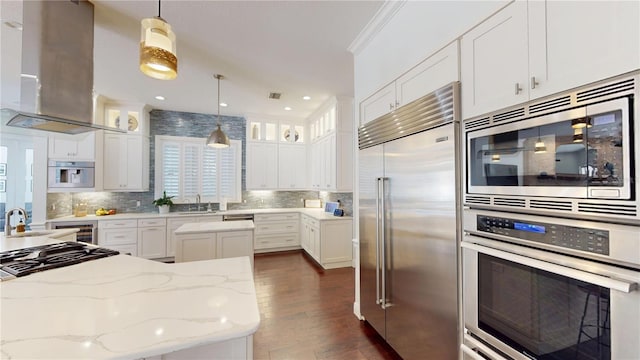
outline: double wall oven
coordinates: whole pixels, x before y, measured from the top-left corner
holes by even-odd
[[[464,334],[461,346],[465,359],[640,359],[640,222],[637,175],[640,150],[635,135],[640,134],[638,72],[600,82],[522,106],[467,120],[463,124],[465,144],[463,234],[462,243],[462,278]]]

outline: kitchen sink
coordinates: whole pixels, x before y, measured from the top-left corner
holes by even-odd
[[[209,211],[203,210],[205,211],[193,211],[181,212],[177,212],[178,215],[196,215],[211,214],[215,214],[218,212],[216,211]]]

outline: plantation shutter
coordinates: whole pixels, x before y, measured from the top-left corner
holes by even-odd
[[[202,202],[219,202],[224,199],[230,202],[239,202],[242,198],[241,191],[242,141],[236,140],[231,140],[231,147],[224,149],[216,149],[205,146],[205,139],[197,138],[166,136],[158,135],[156,139],[156,181],[155,192],[156,198],[161,196],[164,190],[168,196],[175,196],[174,203],[193,203],[199,194]]]
[[[161,173],[163,188],[166,192],[168,196],[174,196],[178,197],[180,194],[180,176],[179,178],[180,171],[181,149],[180,144],[175,143],[165,142],[162,146],[162,152]]]
[[[218,166],[217,162],[218,158],[218,152],[216,149],[208,147],[204,147],[202,169],[203,173],[202,182],[202,198],[218,200],[218,185],[217,174]]]

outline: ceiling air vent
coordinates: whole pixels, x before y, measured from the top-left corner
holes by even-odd
[[[282,94],[280,93],[275,92],[271,92],[270,94],[269,92],[269,99],[276,99],[276,100],[280,99],[280,98]]]

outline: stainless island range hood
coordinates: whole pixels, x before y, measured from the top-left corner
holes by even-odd
[[[18,107],[2,105],[1,120],[6,125],[17,127],[71,134],[76,134],[94,130],[126,131],[94,123],[93,76],[94,5],[85,0],[65,1],[23,1],[22,62],[20,77],[20,88],[14,90],[20,92],[20,103]]]

